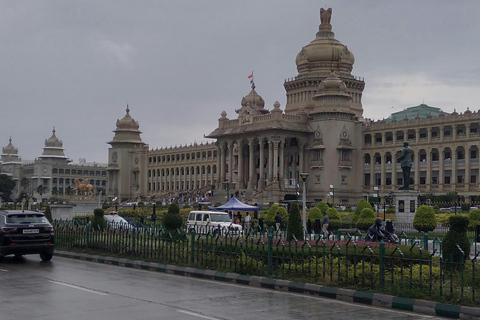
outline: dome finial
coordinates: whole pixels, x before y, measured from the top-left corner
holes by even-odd
[[[127,103],[126,113],[129,114],[130,108],[129,110],[129,106]]]
[[[53,130],[52,131],[54,137],[55,135],[55,131],[56,133],[55,126],[53,126]]]
[[[328,9],[321,8],[320,11],[320,17],[321,23],[319,27],[319,31],[325,31],[323,30],[330,31],[332,30],[332,25],[330,24],[332,12],[332,8],[328,8]]]

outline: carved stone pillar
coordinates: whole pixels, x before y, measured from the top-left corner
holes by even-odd
[[[272,182],[273,170],[273,142],[270,138],[268,141],[269,151],[268,149],[269,154],[268,159],[268,183],[270,183]]]
[[[397,162],[396,151],[394,150],[391,151],[392,155],[392,186],[394,190],[396,190],[397,182]]]
[[[279,147],[279,143],[278,139],[275,139],[273,142],[273,163],[274,161],[273,168],[273,181],[278,181],[278,158],[279,154],[278,151]]]
[[[444,179],[444,169],[445,171],[444,164],[444,149],[446,148],[442,148],[440,149],[439,150],[439,179],[438,183],[439,187],[439,191],[443,191]],[[441,135],[443,140],[443,126],[442,128]]]
[[[249,174],[248,189],[253,190],[254,190],[255,186],[255,169],[254,156],[255,138],[250,138],[248,139],[249,149]]]
[[[242,140],[238,140],[240,141],[237,141],[238,151],[238,183],[239,189],[244,189],[244,179],[243,174],[244,176],[243,167],[243,144]]]
[[[217,170],[216,180],[216,186],[218,189],[221,188],[223,180],[222,179],[222,165],[223,143],[220,143],[217,150],[217,167],[216,165]],[[213,169],[212,172],[212,178],[214,174],[214,173]]]
[[[426,153],[426,160],[425,160],[427,165],[426,174],[426,180],[427,190],[431,191],[433,189],[431,188],[432,182],[431,168],[432,156],[432,148],[427,148]],[[429,135],[430,137],[430,133],[429,131]]]
[[[264,165],[265,161],[264,144],[264,138],[262,137],[259,138],[260,154],[259,177],[258,188],[259,190],[263,190],[264,189],[265,181],[265,174]]]
[[[285,144],[285,140],[283,137],[280,141],[279,158],[279,173],[280,181],[283,185],[284,183],[285,176],[284,167],[284,161],[285,163],[284,154]]]
[[[234,168],[233,159],[233,141],[229,141],[228,144],[228,159],[229,157],[228,164],[228,181],[229,183],[233,182],[233,166]]]
[[[304,165],[304,151],[305,143],[303,140],[299,139],[298,141],[299,147],[299,173],[301,173],[305,172]]]

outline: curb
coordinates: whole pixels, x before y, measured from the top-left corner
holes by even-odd
[[[100,263],[130,268],[140,269],[177,275],[188,276],[203,279],[227,282],[275,290],[305,294],[315,295],[326,298],[337,299],[342,301],[370,305],[385,308],[389,308],[435,316],[459,319],[480,319],[480,308],[455,305],[423,300],[398,297],[384,294],[360,291],[291,281],[285,280],[243,275],[234,273],[224,272],[171,265],[105,256],[101,256],[64,251],[55,251],[55,255],[67,258]]]

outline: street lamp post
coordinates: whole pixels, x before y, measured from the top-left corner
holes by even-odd
[[[97,187],[98,197],[98,208],[102,209],[100,208],[102,208],[101,205],[101,193],[103,189],[102,187]]]
[[[226,186],[227,194],[227,203],[230,199],[230,186],[232,186],[232,190],[236,190],[235,189],[236,182],[224,182],[225,186]]]
[[[378,218],[379,211],[378,213],[380,203],[379,194],[379,189],[376,185],[374,188],[375,193],[376,191],[377,202],[377,206],[376,210],[377,216]]]
[[[299,173],[299,175],[303,181],[303,192],[302,196],[303,214],[303,224],[304,232],[306,229],[306,180],[309,174],[310,173]]]
[[[332,207],[335,207],[335,196],[334,191],[335,189],[333,185],[331,185],[329,186],[331,191],[330,193],[332,197]]]

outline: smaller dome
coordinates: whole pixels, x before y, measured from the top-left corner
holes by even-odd
[[[260,95],[259,96],[255,90],[256,89],[252,89],[250,93],[247,96],[243,97],[241,103],[242,107],[246,107],[248,104],[252,106],[256,106],[258,110],[259,109],[263,109],[265,104],[264,100],[263,99]]]
[[[333,91],[345,93],[346,91],[346,86],[344,82],[339,78],[337,76],[334,71],[335,70],[332,70],[329,76],[320,83],[319,87],[319,91],[321,92],[326,91],[331,92]]]
[[[139,129],[139,125],[137,121],[136,121],[130,116],[129,111],[130,111],[128,106],[127,104],[126,114],[121,120],[117,120],[116,125],[117,129],[130,129],[137,130]]]
[[[63,144],[64,143],[55,136],[56,131],[54,127],[52,131],[52,135],[50,138],[45,140],[45,147],[62,148]]]
[[[3,147],[2,150],[2,154],[7,155],[18,155],[18,149],[13,146],[11,137],[10,136],[9,143],[6,147]]]

